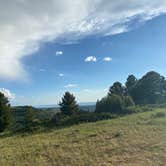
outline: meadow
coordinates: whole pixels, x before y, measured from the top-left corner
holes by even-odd
[[[44,132],[32,134],[25,133],[11,136],[1,135],[0,140],[0,166],[45,166],[49,165],[58,166],[99,166],[140,166],[144,165],[149,166],[164,166],[166,162],[166,108],[158,109],[157,108],[153,111],[133,114],[110,120],[99,121],[94,123],[86,123],[60,129],[52,129]]]

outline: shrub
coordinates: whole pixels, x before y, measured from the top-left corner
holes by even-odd
[[[133,100],[130,96],[125,96],[123,97],[124,107],[128,107],[135,106],[135,104]]]
[[[118,114],[122,113],[123,106],[124,104],[123,105],[123,101],[122,97],[121,97],[117,95],[110,95],[112,96],[107,96],[103,98],[99,101],[96,104],[96,108],[95,112],[99,113],[100,112],[108,112],[114,114]]]
[[[99,101],[97,101],[96,106],[96,111],[94,112],[108,112],[112,114],[118,115],[126,113],[124,112],[125,108],[130,107],[134,107],[135,105],[135,104],[131,97],[129,96],[124,96],[114,95],[110,95],[112,96],[107,96],[102,99]]]
[[[144,112],[150,111],[154,110],[150,107],[146,106],[131,106],[133,107],[128,107],[124,109],[124,113],[127,114],[135,113]]]
[[[152,115],[153,118],[161,118],[166,117],[166,113],[164,112],[157,112],[157,113]]]
[[[101,120],[111,119],[115,117],[115,116],[111,115],[113,114],[107,113],[102,113],[90,112],[80,111],[79,113],[69,116],[64,116],[63,114],[59,113],[56,114],[52,119],[52,123],[56,125],[57,126],[69,126],[75,124],[77,124],[85,122],[95,122]]]

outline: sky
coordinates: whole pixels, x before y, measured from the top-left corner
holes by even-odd
[[[4,93],[9,99],[12,105],[44,105],[57,104],[61,99],[65,91],[73,92],[78,102],[94,102],[107,94],[108,89],[115,81],[119,81],[124,84],[128,75],[134,74],[138,79],[148,71],[154,70],[165,76],[166,72],[165,68],[166,60],[166,1],[162,0],[141,0],[137,1],[129,0],[70,0],[4,0],[0,0],[0,82],[0,92]]]

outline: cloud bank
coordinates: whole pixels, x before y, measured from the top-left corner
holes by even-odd
[[[4,94],[5,96],[6,97],[10,100],[14,100],[15,98],[15,94],[13,93],[9,90],[4,88],[0,88],[0,92]]]
[[[31,54],[37,51],[40,47],[41,43],[55,40],[75,40],[92,34],[103,35],[112,35],[125,32],[129,30],[128,24],[134,19],[137,18],[138,22],[146,21],[166,12],[166,1],[162,0],[140,0],[138,1],[128,0],[123,1],[121,0],[60,0],[13,0],[0,0],[0,64],[0,78],[17,79],[21,79],[26,76],[26,72],[21,61],[23,57]]]

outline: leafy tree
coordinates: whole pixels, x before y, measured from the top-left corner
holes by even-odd
[[[108,95],[111,95],[109,96],[113,95],[117,95],[122,96],[126,95],[126,88],[119,82],[115,82],[109,89]]]
[[[166,101],[166,81],[164,77],[157,73],[157,72],[152,71],[150,72],[149,72],[140,79],[132,89],[130,93],[135,102],[135,103],[140,104],[154,104],[161,103]]]
[[[131,106],[135,106],[135,104],[131,97],[129,96],[112,95],[107,95],[107,96],[103,98],[99,101],[99,100],[97,101],[96,106],[95,112],[109,112],[109,113],[118,115],[119,114],[123,114],[124,112],[124,108],[131,107]]]
[[[13,116],[11,111],[10,110],[10,105],[8,100],[4,95],[4,94],[0,92],[0,132],[4,131],[5,129],[11,127],[13,123]]]
[[[75,99],[74,95],[69,92],[65,92],[65,93],[62,99],[62,102],[59,103],[60,107],[61,113],[65,115],[70,116],[78,112],[79,111],[79,107]]]
[[[127,96],[125,96],[123,97],[124,107],[128,107],[135,106],[135,104],[132,98],[133,97]]]
[[[98,100],[96,104],[96,108],[95,112],[108,112],[114,114],[120,114],[122,113],[123,105],[123,101],[121,96],[117,95],[109,95],[103,98],[99,101]]]
[[[132,88],[136,85],[137,81],[136,77],[133,75],[129,75],[128,77],[125,85],[126,85],[128,93],[130,94],[132,90]]]

